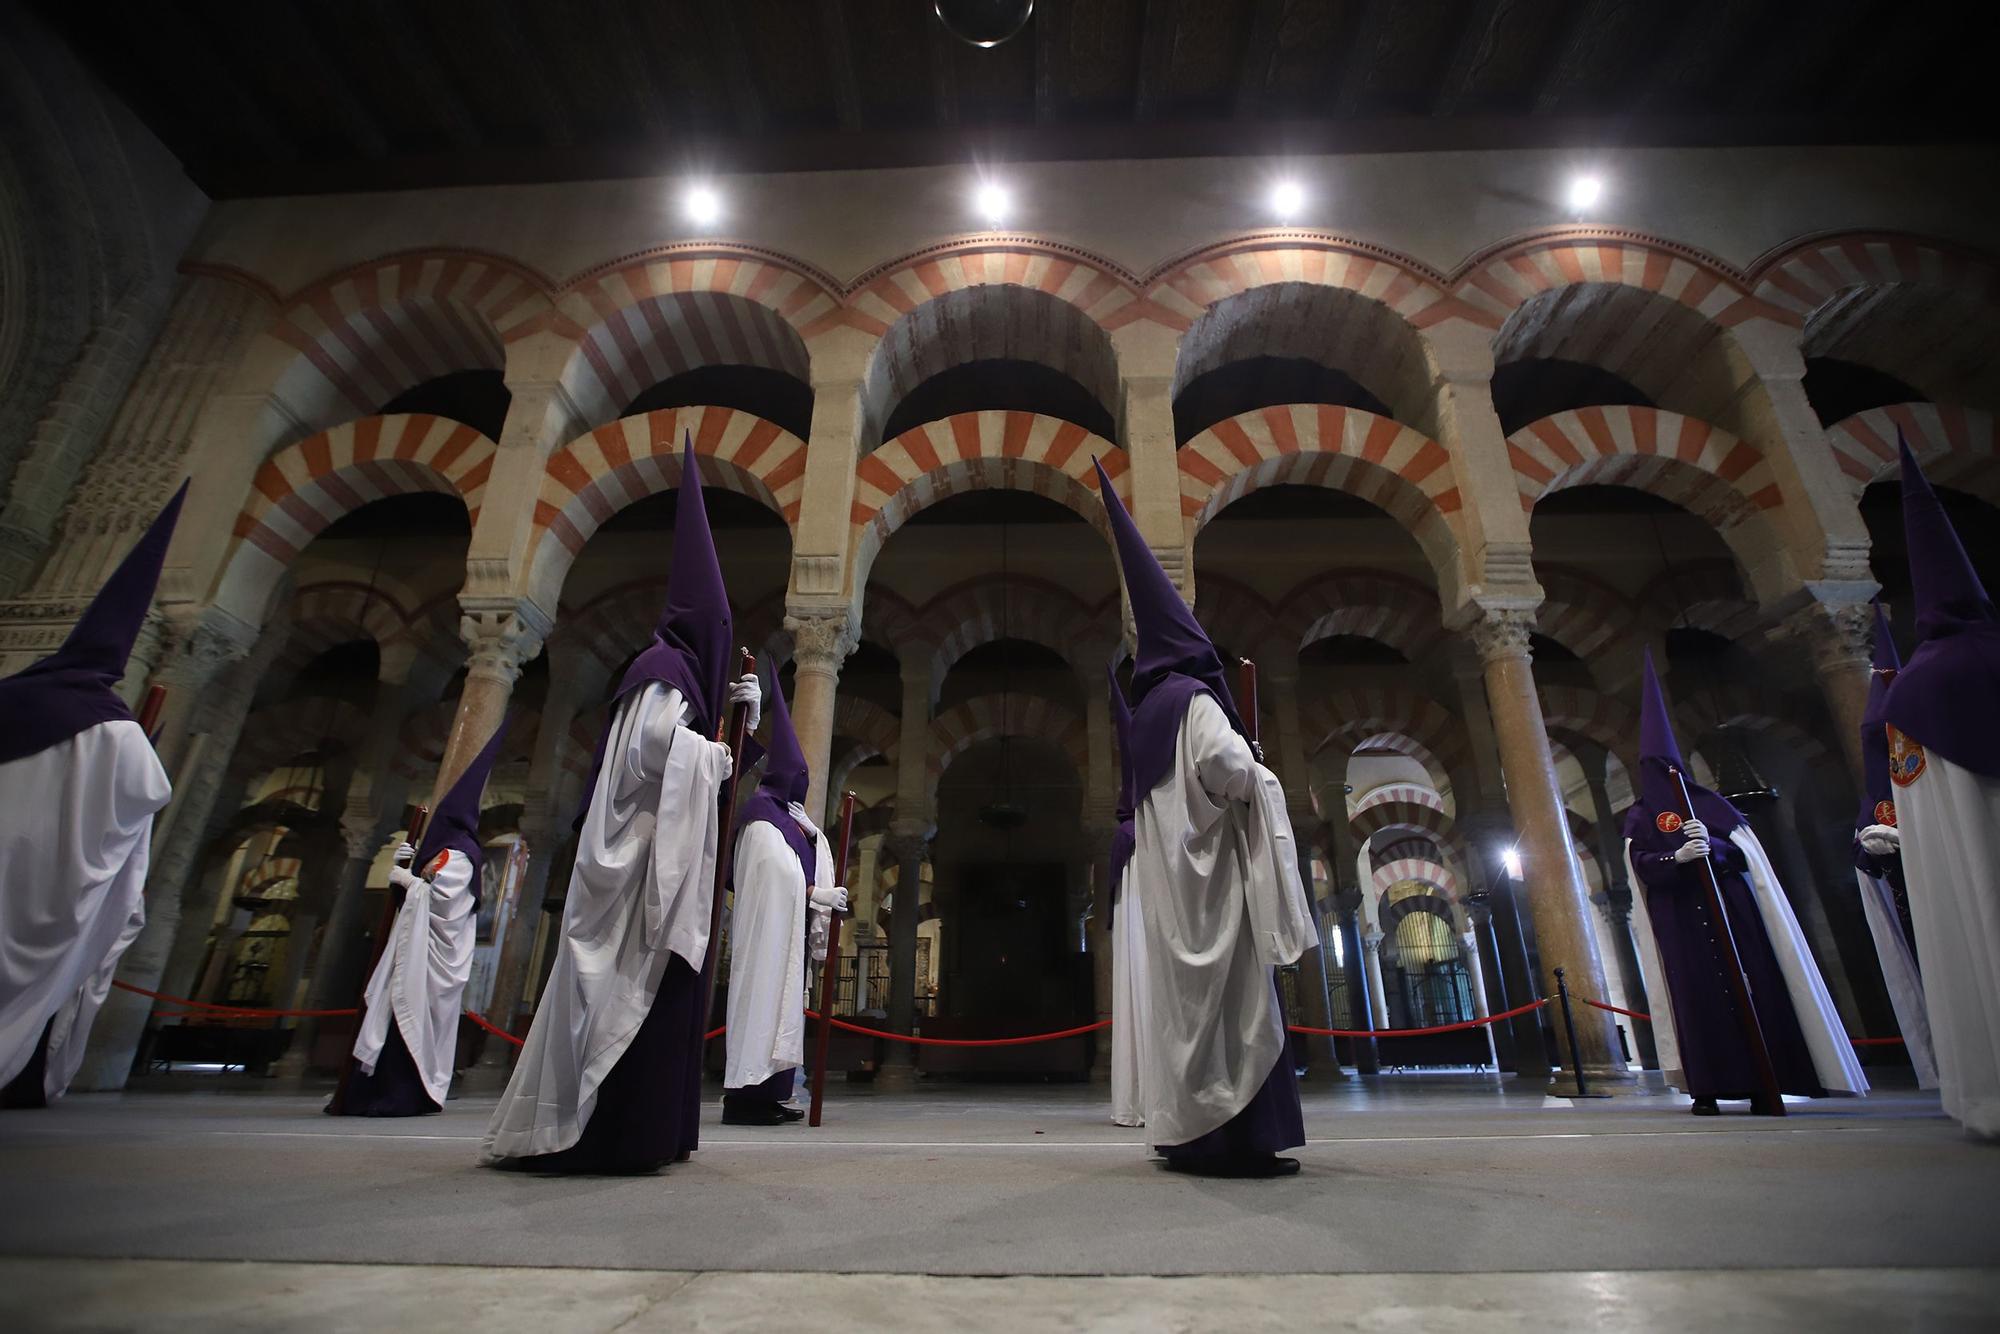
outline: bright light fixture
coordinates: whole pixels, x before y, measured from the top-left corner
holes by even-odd
[[[1603,195],[1604,185],[1601,178],[1592,174],[1583,174],[1572,179],[1568,191],[1568,204],[1572,210],[1581,211],[1590,209],[1599,203]]]
[[[705,185],[696,185],[689,188],[684,198],[684,207],[687,217],[698,225],[707,225],[719,220],[722,209],[720,196],[712,187]]]
[[[1276,183],[1271,191],[1270,205],[1273,212],[1280,221],[1291,221],[1302,209],[1305,202],[1305,193],[1301,184],[1295,180],[1286,179]]]
[[[1510,879],[1518,880],[1522,878],[1522,864],[1519,852],[1517,847],[1511,846],[1502,850],[1501,857],[1504,869]]]
[[[978,212],[990,225],[999,226],[1005,221],[1011,209],[1012,199],[1008,189],[996,182],[987,181],[980,184],[975,191],[974,204]]]

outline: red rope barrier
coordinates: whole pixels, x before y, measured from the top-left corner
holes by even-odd
[[[1510,1019],[1529,1012],[1538,1010],[1550,1003],[1548,999],[1542,998],[1496,1015],[1448,1024],[1408,1029],[1366,1030],[1344,1030],[1293,1025],[1288,1026],[1290,1032],[1311,1035],[1358,1038],[1402,1037],[1428,1035],[1475,1028]]]
[[[499,1037],[516,1047],[524,1046],[524,1040],[515,1036],[493,1024],[482,1016],[467,1009],[463,1014],[478,1027],[489,1033]]]
[[[339,1009],[293,1010],[232,1006],[199,1001],[149,990],[115,979],[114,987],[172,1005],[183,1007],[181,1011],[168,1013],[166,1017],[179,1018],[199,1014],[211,1014],[221,1017],[325,1017],[355,1015],[360,1011],[355,1008]]]
[[[992,1047],[1025,1045],[1068,1038],[1110,1027],[1111,1023],[1108,1019],[1059,1031],[1008,1038],[980,1039],[958,1039],[930,1038],[897,1034],[883,1030],[868,1028],[836,1018],[831,1021],[834,1028],[862,1035],[922,1046],[957,1047]],[[819,1013],[808,1009],[805,1016],[816,1021],[820,1018]]]
[[[1586,997],[1576,993],[1571,993],[1586,1004],[1597,1009],[1619,1014],[1648,1023],[1653,1023],[1652,1015],[1615,1006]],[[1851,1046],[1862,1047],[1905,1045],[1905,1039],[1899,1036],[1894,1037],[1850,1038]]]

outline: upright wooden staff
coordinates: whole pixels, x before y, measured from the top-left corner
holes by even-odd
[[[712,1019],[726,891],[733,862],[734,818],[748,732],[748,703],[738,703],[729,710],[726,735],[732,758],[732,771],[725,788],[713,885],[709,933],[703,968],[705,984],[701,1033],[707,1033]],[[743,675],[754,676],[757,671],[756,658],[745,648],[742,653],[741,670]]]
[[[1258,760],[1262,762],[1264,758],[1260,740],[1257,670],[1255,662],[1248,658],[1239,658],[1238,703],[1241,719],[1248,733],[1248,740]]]
[[[836,911],[831,914],[828,929],[826,958],[822,970],[820,1017],[816,1038],[811,1087],[809,1126],[817,1127],[821,1124],[823,1092],[827,1066],[840,956],[841,922],[848,912]],[[839,840],[834,866],[835,886],[845,887],[857,794],[849,790],[842,799]],[[857,972],[857,988],[862,984]]]
[[[1726,964],[1726,976],[1739,1015],[1744,1038],[1750,1050],[1762,1092],[1752,1102],[1753,1113],[1783,1117],[1786,1113],[1774,1066],[1753,1003],[1752,991],[1740,957],[1724,904],[1720,883],[1712,862],[1705,856],[1701,862],[1704,870],[1708,905],[1717,926]],[[1696,819],[1691,795],[1684,776],[1678,768],[1669,766],[1682,796],[1686,819]]]
[[[394,925],[398,904],[393,887],[386,892],[384,908],[376,929],[367,967],[363,972],[356,1004],[356,1032],[365,1018],[367,988],[386,948],[388,937]],[[354,1065],[350,1048],[341,1061],[339,1078],[331,1107],[337,1109],[343,1108]],[[421,840],[427,823],[429,811],[426,805],[418,805],[412,817],[404,840],[414,851]]]
[[[158,726],[167,694],[167,686],[155,684],[149,687],[136,720],[150,743],[157,745]]]

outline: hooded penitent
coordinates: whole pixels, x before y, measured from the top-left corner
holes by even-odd
[[[807,764],[793,727],[784,694],[774,674],[768,693],[770,738],[765,748],[765,770],[756,790],[740,801],[739,825],[765,820],[778,830],[796,856],[808,884],[812,883],[814,874],[815,844],[789,812],[788,806],[805,802],[810,780]]]
[[[1116,825],[1113,833],[1109,864],[1109,891],[1115,898],[1134,847],[1134,822],[1136,803],[1132,749],[1132,714],[1123,691],[1118,682],[1115,669],[1108,668],[1110,706],[1120,757],[1120,786],[1115,815]]]
[[[1181,721],[1190,698],[1201,692],[1212,696],[1234,730],[1248,740],[1230,691],[1227,670],[1220,655],[1149,548],[1116,493],[1100,462],[1096,464],[1100,493],[1111,527],[1133,616],[1136,639],[1131,691],[1131,770],[1135,798],[1151,791],[1170,767]]]
[[[1671,852],[1685,841],[1680,829],[1689,812],[1680,787],[1683,780],[1693,803],[1693,815],[1707,826],[1711,841],[1726,840],[1746,819],[1729,801],[1694,780],[1678,747],[1650,651],[1645,654],[1642,696],[1638,798],[1625,816],[1624,835],[1641,851]]]
[[[117,692],[129,655],[150,609],[162,566],[188,489],[185,481],[108,579],[55,653],[0,682],[0,764],[35,754],[100,723],[132,719],[131,711]]]
[[[1878,602],[1875,608],[1875,629],[1870,687],[1862,725],[1863,789],[1855,827],[1862,828],[1875,824],[1896,825],[1894,790],[1890,777],[1890,761],[1885,730],[1884,710],[1890,688],[1900,669],[1900,662],[1885,610]]]
[[[1940,501],[1899,433],[1904,524],[1916,614],[1917,646],[1889,689],[1882,716],[1896,729],[1955,765],[1990,779],[2000,779],[2000,614],[1974,569]]]
[[[453,849],[469,860],[475,874],[472,882],[474,902],[478,903],[479,872],[483,859],[483,849],[478,832],[481,799],[511,721],[506,718],[438,803],[426,827],[411,867],[421,875],[441,852]]]

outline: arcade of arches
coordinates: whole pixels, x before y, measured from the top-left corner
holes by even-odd
[[[155,835],[148,929],[121,969],[133,984],[233,1004],[317,1007],[352,996],[400,831],[505,717],[509,740],[485,800],[488,890],[469,1005],[512,1027],[531,1012],[608,686],[648,633],[663,584],[682,439],[692,439],[743,640],[785,684],[828,818],[844,790],[859,796],[842,1007],[936,1034],[1026,1031],[1108,1008],[1103,865],[1118,777],[1107,693],[1129,650],[1091,462],[1097,457],[1223,649],[1258,663],[1263,744],[1286,788],[1326,942],[1284,985],[1296,1019],[1325,1027],[1395,1029],[1494,1013],[1549,991],[1558,965],[1578,990],[1642,1009],[1617,832],[1634,770],[1636,679],[1650,648],[1703,776],[1745,794],[1853,1035],[1894,1032],[1846,863],[1871,596],[1910,631],[1891,458],[1901,429],[1948,493],[1990,579],[2000,579],[1994,413],[2000,406],[2000,283],[1992,256],[1924,234],[1689,225],[1701,240],[1577,224],[1482,233],[1470,207],[1408,242],[1448,270],[1360,237],[1313,229],[1213,235],[1175,257],[1138,216],[1094,252],[1041,233],[977,235],[900,254],[841,236],[813,255],[665,234],[630,182],[583,202],[557,186],[525,190],[510,221],[441,229],[422,192],[335,203],[325,216],[370,219],[340,236],[288,201],[217,205],[126,385],[104,387],[102,440],[69,471],[8,456],[4,671],[44,650],[181,473],[195,479],[156,617],[127,685],[170,687],[161,745],[177,794]],[[121,994],[100,1019],[83,1085],[120,1086],[136,1060],[330,1066],[344,1032],[158,1019]],[[1570,1058],[1535,1018],[1435,1046],[1302,1043],[1302,1063],[1493,1064],[1535,1075]],[[1646,1033],[1581,1015],[1580,1063],[1605,1075],[1652,1061]],[[1082,1042],[1024,1053],[1011,1072],[1084,1077],[1099,1058]],[[1866,211],[1834,190],[1803,216],[1836,227]]]

